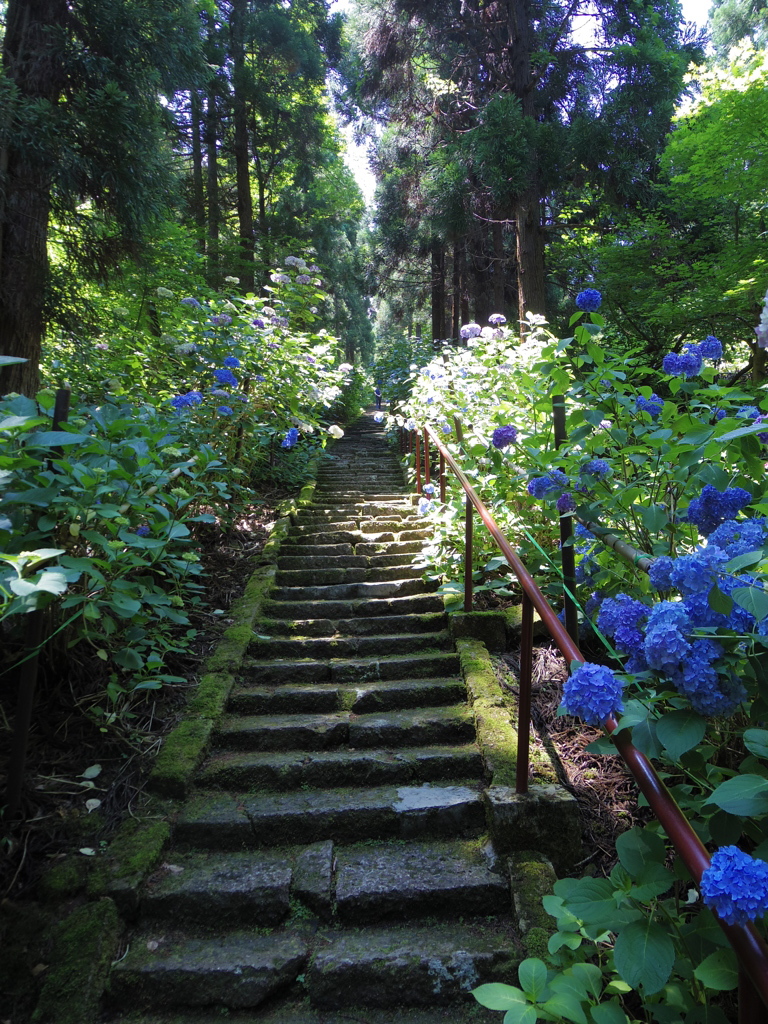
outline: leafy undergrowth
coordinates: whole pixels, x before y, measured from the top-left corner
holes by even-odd
[[[33,897],[38,879],[62,857],[81,849],[85,858],[106,847],[121,821],[138,810],[151,764],[165,734],[177,723],[198,680],[201,668],[228,623],[227,610],[242,593],[253,568],[252,558],[263,548],[276,515],[275,507],[287,494],[276,491],[266,496],[261,504],[247,508],[227,534],[212,531],[201,538],[203,601],[189,613],[196,636],[190,648],[169,661],[169,672],[184,682],[167,683],[159,690],[139,692],[118,706],[105,703],[107,667],[95,654],[83,655],[80,646],[67,653],[66,674],[61,673],[61,660],[42,666],[37,684],[20,813],[15,823],[5,822],[0,860],[0,900],[25,900]],[[5,792],[18,686],[7,683],[0,690],[0,787]]]

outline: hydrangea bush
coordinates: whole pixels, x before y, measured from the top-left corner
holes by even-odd
[[[597,664],[574,665],[560,710],[597,725],[614,710],[638,747],[658,762],[676,799],[715,856],[699,892],[688,879],[687,899],[680,901],[658,824],[632,831],[620,844],[618,865],[610,879],[564,879],[544,904],[559,922],[548,965],[531,962],[526,972],[542,976],[542,990],[553,999],[564,974],[571,984],[571,1020],[594,1006],[612,1005],[619,1017],[594,1015],[589,1019],[624,1020],[621,993],[637,988],[652,1020],[665,1020],[664,1004],[681,1020],[697,1019],[698,1008],[736,985],[735,959],[712,931],[712,910],[727,921],[759,920],[768,908],[766,817],[768,813],[768,591],[768,510],[764,482],[768,453],[764,391],[728,383],[722,345],[712,334],[669,353],[659,367],[648,367],[638,351],[615,359],[603,348],[599,292],[586,288],[578,295],[572,338],[554,339],[542,323],[528,324],[525,344],[477,324],[467,325],[465,348],[449,349],[431,363],[411,370],[412,390],[394,422],[415,427],[454,423],[448,444],[512,542],[549,594],[558,590],[557,524],[560,516],[572,516],[582,622],[592,630],[591,646],[605,644]],[[461,591],[464,504],[454,488],[445,503],[425,502],[424,513],[435,518],[438,540],[431,551],[453,590]],[[547,1001],[521,985],[502,994],[479,990],[478,997],[488,1007],[498,998],[547,1012]],[[596,940],[605,971],[577,996],[572,965],[595,957]],[[650,574],[617,556],[603,538],[610,531],[650,558]],[[553,395],[565,397],[566,442],[555,448],[551,416]],[[478,535],[481,565],[498,566]],[[613,752],[609,740],[597,740],[594,752]],[[685,868],[675,868],[685,886]]]

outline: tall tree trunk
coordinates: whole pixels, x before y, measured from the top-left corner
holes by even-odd
[[[504,298],[506,267],[503,233],[503,226],[497,215],[492,225],[493,247],[493,313],[504,313]]]
[[[3,120],[3,134],[0,139],[0,355],[22,358],[27,362],[0,368],[0,394],[16,391],[33,396],[39,383],[39,364],[45,324],[44,307],[48,275],[47,239],[52,171],[44,156],[14,142],[12,110]],[[31,101],[43,101],[56,104],[64,78],[59,57],[53,50],[54,27],[65,22],[68,10],[64,0],[9,0],[2,57],[4,74],[17,86],[19,106]]]
[[[195,223],[198,251],[204,254],[206,241],[206,212],[204,184],[202,144],[202,105],[200,95],[195,88],[190,95],[191,123],[192,177],[192,211]]]
[[[246,102],[244,93],[246,69],[245,64],[245,21],[247,10],[247,0],[233,0],[231,11],[231,44],[233,64],[233,100],[234,146],[239,234],[239,244],[241,255],[241,262],[238,272],[243,290],[250,293],[254,291],[254,217],[250,175],[249,142]]]
[[[446,299],[445,276],[445,259],[444,252],[441,242],[435,238],[432,245],[431,258],[431,297],[432,331],[433,341],[446,339]]]
[[[460,340],[461,316],[461,289],[462,285],[461,264],[461,242],[456,238],[453,247],[452,284],[452,336],[455,341]]]

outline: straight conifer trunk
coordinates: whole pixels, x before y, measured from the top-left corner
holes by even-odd
[[[48,274],[47,237],[50,206],[51,171],[44,154],[36,153],[15,141],[13,111],[9,111],[3,125],[0,190],[0,354],[24,358],[28,362],[0,368],[0,394],[16,391],[32,397],[38,388],[38,367],[45,324],[44,308]],[[51,45],[55,25],[62,25],[67,15],[66,3],[61,0],[9,0],[2,57],[4,72],[18,88],[20,101],[36,100],[56,104],[62,85],[61,65]]]

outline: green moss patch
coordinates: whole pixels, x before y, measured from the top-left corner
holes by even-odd
[[[148,780],[149,789],[160,795],[176,799],[184,799],[191,784],[192,775],[207,751],[214,725],[212,719],[194,718],[186,718],[168,735],[158,755]]]
[[[112,892],[117,888],[123,890],[122,882],[135,886],[159,863],[164,849],[170,838],[170,824],[164,819],[145,820],[129,819],[122,824],[106,853],[93,860],[88,885],[88,895],[99,897]]]
[[[104,899],[78,908],[56,927],[51,938],[50,964],[37,1007],[32,1018],[33,1024],[89,1024],[96,1019],[100,1000],[105,987],[111,963],[117,951],[119,932],[119,924],[117,910],[112,900]]]

